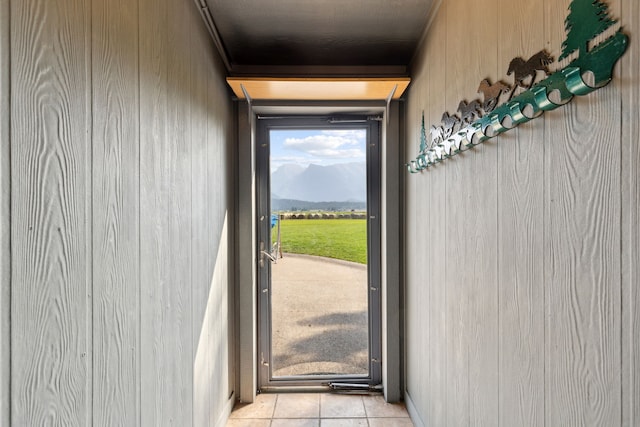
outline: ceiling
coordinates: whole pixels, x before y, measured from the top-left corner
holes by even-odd
[[[378,74],[402,74],[411,60],[424,32],[434,0],[206,0],[211,19],[231,74],[242,74],[243,70],[260,69],[285,70],[323,67],[336,70],[375,69]]]

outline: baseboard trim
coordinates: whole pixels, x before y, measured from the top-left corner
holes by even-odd
[[[225,427],[229,419],[234,406],[236,401],[235,391],[230,397],[228,401],[225,406],[223,411],[215,425],[217,427]]]
[[[414,426],[419,427],[426,427],[426,426],[419,414],[413,401],[407,391],[405,391],[405,403],[406,407]]]

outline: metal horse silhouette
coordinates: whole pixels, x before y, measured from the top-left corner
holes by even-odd
[[[440,126],[437,127],[432,125],[429,132],[430,132],[431,140],[431,144],[428,145],[430,149],[433,145],[443,141],[444,137],[444,131],[442,127]]]
[[[468,103],[464,100],[459,103],[458,110],[457,110],[460,114],[460,118],[461,122],[465,124],[469,124],[473,122],[473,120],[479,117],[479,108],[481,105],[478,99]]]
[[[507,75],[514,74],[514,85],[510,99],[514,95],[516,88],[520,87],[526,90],[530,89],[535,82],[537,71],[544,71],[545,75],[549,73],[548,65],[553,64],[554,59],[546,50],[542,50],[526,61],[523,58],[519,57],[514,58],[509,65]],[[530,77],[531,79],[528,85],[523,82]]]
[[[461,120],[455,115],[451,116],[448,112],[444,112],[442,118],[443,127],[442,125],[443,133],[443,138],[445,139],[450,137],[453,133],[455,127]]]
[[[500,81],[493,84],[490,83],[488,79],[483,79],[478,89],[478,93],[482,93],[484,97],[484,101],[482,105],[483,110],[487,113],[491,112],[497,107],[499,99],[502,95],[508,93],[511,89],[511,87],[505,84]]]

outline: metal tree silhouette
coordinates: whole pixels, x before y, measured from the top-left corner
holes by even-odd
[[[563,50],[559,60],[563,60],[577,50],[582,58],[586,55],[589,41],[617,22],[609,18],[608,13],[608,6],[600,0],[573,0],[569,8],[570,12],[565,21],[567,33],[567,38],[562,46]]]
[[[424,116],[424,111],[422,114],[421,136],[420,143],[419,152],[422,153],[426,152],[427,146],[427,142],[425,125]]]

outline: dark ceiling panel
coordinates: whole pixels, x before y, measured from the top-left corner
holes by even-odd
[[[211,14],[231,63],[235,65],[306,66],[362,66],[407,65],[410,61],[424,30],[433,0],[207,0]]]

